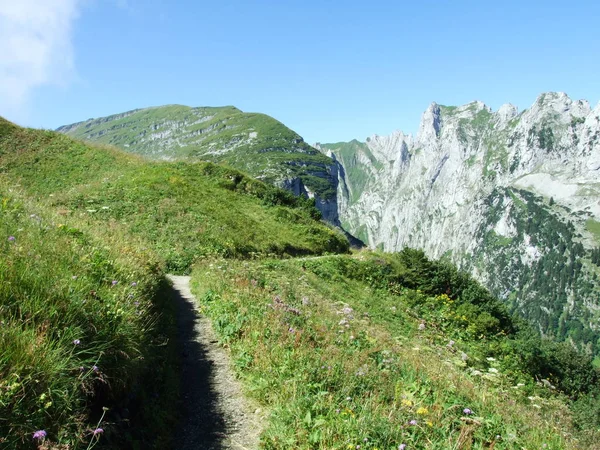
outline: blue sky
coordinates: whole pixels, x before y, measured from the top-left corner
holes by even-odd
[[[372,134],[388,134],[396,129],[415,133],[422,113],[432,101],[453,106],[479,99],[495,109],[509,101],[521,109],[529,107],[542,91],[564,91],[573,98],[585,98],[594,106],[600,99],[600,36],[598,29],[600,1],[421,1],[417,2],[332,0],[277,1],[77,0],[0,0],[0,115],[23,125],[48,128],[145,106],[177,103],[193,106],[234,105],[245,111],[266,113],[285,123],[312,143],[366,138]]]

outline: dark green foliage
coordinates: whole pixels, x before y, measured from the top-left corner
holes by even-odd
[[[529,131],[528,140],[527,139],[528,146],[533,147],[537,145],[541,148],[549,152],[555,149],[555,138],[553,130],[551,125],[542,125],[539,129],[535,126]]]
[[[580,304],[587,298],[593,300],[598,288],[593,279],[585,275],[581,258],[587,257],[587,252],[577,238],[574,224],[560,218],[547,207],[543,199],[525,190],[509,189],[496,189],[485,201],[488,208],[488,215],[479,232],[480,245],[475,264],[485,265],[486,269],[497,274],[491,281],[490,288],[495,295],[505,297],[510,310],[517,312],[539,327],[543,333],[564,340],[571,337],[580,347],[586,346],[593,352],[598,351],[598,339],[600,335],[589,327],[590,313],[580,308],[567,308],[570,295],[576,295]],[[505,213],[506,209],[516,232],[515,237],[499,239],[492,229]],[[539,250],[539,256],[526,263],[522,262],[522,244],[525,240]]]
[[[600,247],[596,248],[591,250],[591,261],[596,265],[600,266]]]

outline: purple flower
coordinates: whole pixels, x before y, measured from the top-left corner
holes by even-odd
[[[418,425],[417,424],[417,421],[414,419],[409,421],[409,425],[414,426]]]
[[[470,408],[466,408],[464,409],[463,410],[463,414],[468,415],[469,415],[473,414],[472,410],[468,409]]]
[[[74,339],[76,340],[73,340],[73,344],[76,345],[80,345],[81,343],[82,342],[78,339]]]
[[[98,366],[94,365],[92,368],[93,371],[97,373],[99,372],[99,370]]]
[[[43,440],[47,436],[47,432],[44,430],[36,430],[33,435],[33,439],[39,440]]]
[[[13,236],[9,236],[8,239],[9,242],[13,242],[17,239]]]
[[[101,428],[97,428],[92,432],[95,437],[96,435],[104,433],[104,430]]]
[[[398,446],[398,450],[405,450],[406,448],[406,444],[401,444]]]
[[[132,282],[131,285],[132,287],[136,287],[137,286],[137,282]]]
[[[112,286],[114,286],[118,284],[118,281],[117,280],[113,280],[112,282]]]

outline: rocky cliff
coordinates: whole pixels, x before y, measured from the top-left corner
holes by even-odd
[[[600,245],[600,105],[593,109],[586,101],[574,101],[562,92],[540,95],[531,108],[520,113],[509,103],[494,111],[479,101],[456,108],[433,104],[424,112],[417,137],[398,132],[386,137],[373,136],[362,142],[323,144],[316,146],[335,159],[339,166],[338,203],[340,219],[346,229],[372,246],[393,252],[406,246],[421,248],[432,257],[446,257],[472,272],[516,311],[537,324],[542,333],[573,341],[593,352],[598,352],[600,293],[597,277],[600,271],[598,258],[592,258],[592,250]]]
[[[234,107],[204,107],[194,108],[178,105],[140,109],[97,119],[93,119],[61,127],[57,131],[79,138],[119,147],[127,151],[155,159],[172,160],[201,160],[226,163],[265,181],[290,190],[296,194],[313,198],[325,219],[334,224],[338,225],[336,195],[338,174],[336,165],[331,159],[309,145],[297,134],[276,120],[264,114],[246,113]]]

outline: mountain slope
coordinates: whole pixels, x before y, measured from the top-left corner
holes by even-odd
[[[62,215],[82,217],[95,224],[121,228],[142,239],[161,256],[170,271],[186,271],[196,259],[210,255],[245,257],[262,254],[289,255],[347,251],[348,243],[340,233],[318,220],[318,213],[307,200],[256,180],[236,170],[210,163],[154,162],[114,149],[88,145],[58,133],[20,128],[0,119],[0,177],[61,211]]]
[[[246,113],[234,107],[204,107],[194,108],[178,105],[133,110],[128,112],[60,127],[57,131],[78,138],[115,146],[130,152],[161,160],[198,160],[225,163],[230,166],[247,172],[253,176],[291,191],[296,195],[315,196],[317,206],[327,220],[337,225],[337,207],[335,203],[337,184],[336,166],[332,160],[304,142],[300,136],[274,119],[264,114]]]
[[[417,137],[397,132],[388,137],[373,136],[364,143],[357,142],[319,145],[321,149],[336,159],[340,166],[339,199],[341,220],[346,229],[374,247],[395,251],[407,246],[424,249],[432,257],[447,256],[462,267],[471,271],[495,293],[505,299],[511,307],[536,323],[542,333],[575,340],[594,352],[598,352],[599,306],[598,266],[592,263],[591,250],[600,246],[597,231],[600,215],[600,106],[592,110],[586,101],[573,101],[560,92],[541,95],[530,109],[519,114],[512,105],[504,105],[496,113],[478,101],[456,108],[432,104],[424,114]]]

